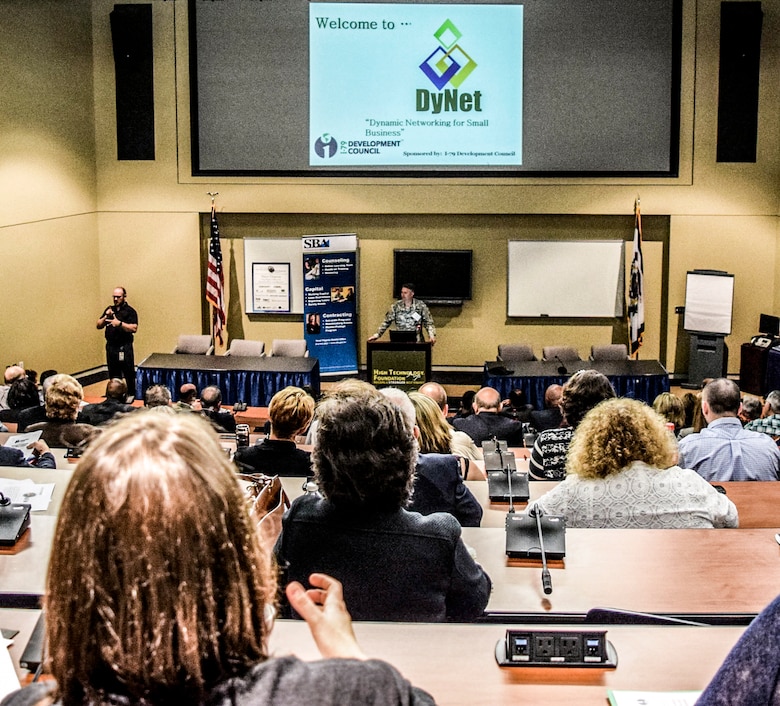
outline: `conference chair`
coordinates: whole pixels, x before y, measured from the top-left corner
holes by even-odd
[[[578,351],[574,348],[570,346],[545,346],[543,349],[543,360],[564,361],[581,361]]]
[[[536,361],[537,359],[534,354],[532,346],[525,344],[498,344],[498,351],[497,360],[503,362],[515,362]]]
[[[248,357],[264,357],[265,342],[259,341],[240,339],[232,339],[229,349],[225,352],[225,356]]]
[[[308,357],[309,355],[305,339],[273,339],[271,349],[269,356],[282,357]]]
[[[626,344],[607,344],[605,345],[593,345],[591,348],[590,360],[594,361],[613,360],[628,360],[628,349]]]
[[[211,337],[208,335],[179,335],[176,348],[172,352],[176,354],[189,354],[212,355],[215,349],[211,343]]]

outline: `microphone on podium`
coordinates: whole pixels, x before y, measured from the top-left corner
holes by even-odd
[[[557,368],[557,372],[562,375],[568,374],[568,370],[561,358],[556,354],[554,359],[559,363],[559,367]]]

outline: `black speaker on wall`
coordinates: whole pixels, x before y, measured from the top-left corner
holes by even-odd
[[[729,1],[721,3],[720,59],[718,111],[717,162],[755,162],[757,146],[760,48],[763,14],[760,2],[736,2]]]
[[[116,4],[110,15],[115,71],[117,140],[117,156],[119,160],[155,160],[153,80],[152,10],[152,4]]]

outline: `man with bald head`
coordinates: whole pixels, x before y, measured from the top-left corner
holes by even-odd
[[[453,454],[472,460],[480,460],[483,458],[481,450],[477,446],[469,435],[463,431],[459,431],[450,426],[451,449]],[[437,382],[427,382],[420,387],[418,392],[433,400],[440,409],[445,420],[447,420],[448,410],[448,398],[445,388]]]
[[[126,302],[127,293],[124,287],[119,286],[114,289],[112,294],[113,304],[107,307],[98,319],[96,325],[97,330],[105,329],[106,351],[107,365],[109,378],[125,379],[128,394],[131,398],[135,398],[136,393],[133,339],[138,329],[138,316],[136,310]]]
[[[464,418],[455,419],[452,424],[456,429],[467,433],[477,445],[481,447],[483,441],[493,439],[506,440],[509,447],[523,445],[522,423],[501,415],[502,401],[498,391],[490,387],[483,387],[475,395],[473,405],[474,414]]]
[[[9,410],[9,405],[7,399],[11,384],[18,379],[24,378],[26,374],[24,368],[18,365],[11,365],[6,368],[4,375],[4,385],[0,386],[0,410]]]
[[[553,429],[561,426],[562,421],[562,413],[560,407],[562,396],[563,387],[559,384],[551,384],[546,388],[544,399],[544,410],[536,411],[531,412],[530,419],[531,424],[538,433],[548,429]]]
[[[735,382],[726,378],[717,378],[708,383],[702,391],[702,413],[709,424],[698,433],[690,434],[680,441],[678,466],[695,470],[708,481],[755,480],[778,480],[780,472],[780,450],[769,435],[744,429],[738,417],[741,404],[739,388]]]

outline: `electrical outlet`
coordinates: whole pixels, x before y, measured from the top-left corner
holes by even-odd
[[[581,631],[532,630],[522,631],[507,630],[505,639],[499,642],[496,647],[496,658],[501,666],[538,666],[553,667],[557,666],[602,667],[614,668],[617,664],[613,646],[606,639],[606,631]]]
[[[581,657],[581,636],[570,636],[562,635],[559,639],[559,646],[558,655],[566,659],[575,660],[579,660]]]
[[[554,658],[555,652],[555,640],[553,634],[548,634],[546,635],[536,635],[534,642],[534,655],[536,659]]]

